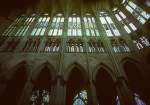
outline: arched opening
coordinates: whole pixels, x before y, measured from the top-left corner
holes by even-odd
[[[124,68],[125,73],[128,79],[128,85],[131,91],[132,92],[133,92],[134,97],[137,104],[138,105],[140,104],[137,102],[138,100],[135,98],[139,97],[139,101],[144,101],[142,102],[145,103],[146,101],[147,105],[149,100],[147,97],[149,92],[148,93],[146,92],[145,83],[144,79],[140,71],[140,69],[136,64],[129,61],[126,61],[123,66]]]
[[[99,105],[116,105],[116,100],[117,94],[116,90],[115,85],[111,77],[106,71],[105,69],[101,68],[100,68],[97,73],[96,78],[96,90],[97,96],[99,103]]]
[[[86,105],[87,103],[87,97],[86,99],[87,95],[85,81],[85,79],[83,75],[79,69],[75,67],[76,68],[73,68],[69,76],[67,83],[66,98],[66,105],[75,105],[79,104],[82,105]],[[83,94],[85,97],[84,99],[82,96]],[[81,98],[80,96],[81,94]]]
[[[49,102],[50,98],[51,89],[52,81],[51,74],[49,69],[46,65],[41,71],[38,77],[34,82],[33,80],[33,85],[34,85],[32,94],[30,100],[30,104],[33,105],[48,105],[50,101]]]
[[[5,91],[0,99],[0,104],[7,105],[17,105],[19,101],[21,95],[27,79],[27,75],[26,68],[25,66],[20,66],[14,74],[10,80],[8,80],[6,84],[7,84]]]

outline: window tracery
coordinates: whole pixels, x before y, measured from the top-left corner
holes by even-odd
[[[74,15],[68,18],[68,33],[67,31],[68,36],[82,36],[81,22],[81,20],[79,16]]]
[[[94,41],[90,40],[88,43],[89,47],[87,48],[89,48],[89,52],[92,52],[90,53],[95,52],[104,53],[105,52],[104,49],[103,43],[100,41]]]
[[[21,17],[17,17],[12,23],[4,32],[2,35],[5,36],[13,36],[15,32],[15,31],[21,22],[23,22],[24,18],[23,16],[19,16]]]
[[[60,40],[58,39],[51,39],[49,38],[46,42],[44,51],[47,52],[59,52],[60,50]]]
[[[23,48],[23,51],[26,52],[37,52],[40,44],[40,38],[28,38]]]
[[[123,39],[113,39],[111,40],[113,51],[116,53],[121,53],[126,52],[130,52],[130,49]]]
[[[109,15],[110,14],[108,14],[105,12],[100,12],[100,17],[99,17],[104,29],[105,29],[107,36],[120,36],[120,33],[118,29],[117,28]]]
[[[86,36],[99,36],[99,32],[97,28],[95,20],[93,16],[90,15],[92,14],[89,14],[87,15],[83,18],[84,22],[85,30],[86,32]]]
[[[63,34],[64,20],[65,20],[62,14],[58,14],[54,17],[53,17],[50,29],[48,35],[51,36],[62,36]]]
[[[145,48],[143,47],[147,47],[150,46],[150,42],[146,37],[142,36],[140,38],[133,40],[133,42],[135,45],[139,50]]]
[[[145,12],[145,11],[134,3],[135,2],[129,1],[125,6],[128,11],[132,14],[133,14],[134,17],[142,24],[143,24],[150,18],[150,14]]]
[[[7,52],[13,52],[16,48],[20,41],[20,38],[11,38],[10,40],[9,38],[6,42],[6,45],[4,46],[3,51],[7,51],[5,52],[9,51]]]
[[[83,43],[80,39],[72,39],[68,41],[67,44],[67,52],[84,52]]]
[[[117,13],[115,13],[115,15],[117,19],[123,26],[127,33],[131,33],[131,30],[134,31],[138,30],[137,29],[133,23],[128,20],[126,16],[122,11],[118,10],[117,9]]]
[[[37,22],[35,26],[34,27],[34,28],[31,33],[31,36],[43,36],[45,32],[47,27],[50,20],[50,17],[46,16],[43,16],[39,17]]]

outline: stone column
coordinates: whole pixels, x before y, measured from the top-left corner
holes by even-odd
[[[88,98],[91,98],[88,100],[90,100],[92,105],[98,105],[99,104],[96,93],[96,88],[93,82],[91,81],[89,84],[89,94],[88,92],[89,96]]]
[[[65,105],[66,97],[66,82],[63,80],[61,76],[59,77],[58,77],[56,85],[56,94],[55,92],[56,96],[54,105]]]
[[[30,99],[32,93],[33,85],[31,82],[31,78],[28,78],[28,79],[23,90],[22,96],[20,98],[18,105],[29,105]]]

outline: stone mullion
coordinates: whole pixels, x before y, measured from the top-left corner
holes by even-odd
[[[18,105],[28,105],[29,104],[31,95],[32,95],[33,85],[31,82],[31,78],[29,76],[28,79],[23,90],[23,92],[20,98],[19,103]]]
[[[39,46],[39,52],[45,52],[45,45],[47,41],[47,39],[50,37],[48,35],[50,27],[51,27],[52,19],[53,19],[51,15],[49,22],[48,23],[48,27],[47,25],[46,29],[44,33],[44,36],[41,36],[41,41],[40,39],[41,42]],[[47,19],[49,17],[48,15]]]
[[[141,23],[136,19],[138,18],[134,18],[136,17],[132,15],[125,7],[126,6],[122,6],[125,8],[120,8],[121,11],[126,15],[130,22],[134,22],[133,23],[137,28],[140,27],[141,29]]]
[[[110,12],[111,17],[117,28],[121,34],[121,36],[127,43],[130,49],[130,50],[135,51],[136,47],[135,47],[131,38],[129,35],[122,26],[120,22],[119,22],[115,16],[115,15]]]
[[[97,97],[96,90],[96,88],[94,84],[93,81],[90,81],[89,86],[89,92],[88,92],[90,100],[88,101],[92,101],[88,104],[97,105],[99,104]]]
[[[88,51],[88,42],[89,38],[90,37],[86,36],[86,32],[84,22],[84,13],[83,15],[84,12],[82,7],[81,12],[81,18],[82,16],[81,20],[82,18],[81,22],[82,30],[83,38],[82,36],[83,39],[85,52],[86,54],[86,62],[89,79],[89,81],[91,84],[92,79],[92,75],[91,75],[93,71],[90,70],[89,56],[90,56],[89,52]],[[98,105],[98,102],[97,97],[93,97],[95,98],[91,97],[94,96],[96,92],[97,91],[93,91],[91,85],[90,83],[89,86],[88,85],[89,89],[88,87],[89,92],[88,95],[89,100],[88,98],[89,102],[89,104]]]
[[[35,18],[34,22],[30,25],[29,29],[26,33],[26,35],[21,38],[23,39],[21,39],[19,44],[16,49],[16,52],[21,51],[22,51],[22,47],[23,48],[25,44],[28,39],[28,36],[30,36],[30,34],[34,28],[34,27],[37,22],[38,17],[35,17]]]
[[[64,55],[66,48],[66,43],[67,35],[66,37],[67,33],[67,25],[68,23],[67,16],[63,17],[66,18],[64,20],[64,24],[63,35],[59,38],[61,38],[61,45],[60,43],[61,50],[59,54],[59,58],[58,62],[59,63],[58,66],[59,64],[58,69],[57,79],[56,77],[57,81],[55,88],[55,100],[54,105],[65,105],[65,103],[66,99],[65,101],[66,96],[64,95],[66,95],[65,88],[62,84],[61,82],[63,81],[62,74],[63,76],[63,69]]]
[[[111,44],[109,39],[106,34],[107,33],[103,34],[102,35],[103,42],[107,52],[105,52],[109,54],[108,55],[110,59],[113,63],[114,68],[116,72],[115,75],[115,77],[119,77],[123,75],[122,74],[121,70],[122,70],[120,66],[119,64],[118,66],[119,62],[118,60],[119,60],[117,55],[113,52]],[[129,93],[129,91],[125,83],[122,87],[125,91],[126,92],[122,93],[122,95],[124,98],[124,103],[123,101],[122,105],[126,105],[126,102],[128,102],[128,105],[135,105],[133,100],[131,99],[132,97]],[[97,22],[99,27],[99,28],[103,29],[104,28],[100,25],[102,24],[98,24],[101,22]],[[128,97],[124,97],[126,96],[123,94],[128,94]],[[98,15],[96,14],[97,19],[98,19]]]
[[[150,31],[146,29],[144,24],[141,24],[140,21],[136,20],[138,19],[134,17],[136,16],[134,16],[128,11],[124,8],[120,8],[126,15],[127,13],[127,15],[129,19],[130,21],[131,19],[131,22],[135,23],[135,26],[143,32],[148,34],[149,32]],[[140,15],[140,14],[139,13],[139,15]],[[145,35],[144,34],[144,36],[145,36]]]

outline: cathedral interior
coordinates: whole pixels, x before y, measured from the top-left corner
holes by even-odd
[[[0,105],[150,105],[150,27],[150,0],[1,0],[0,7]]]

